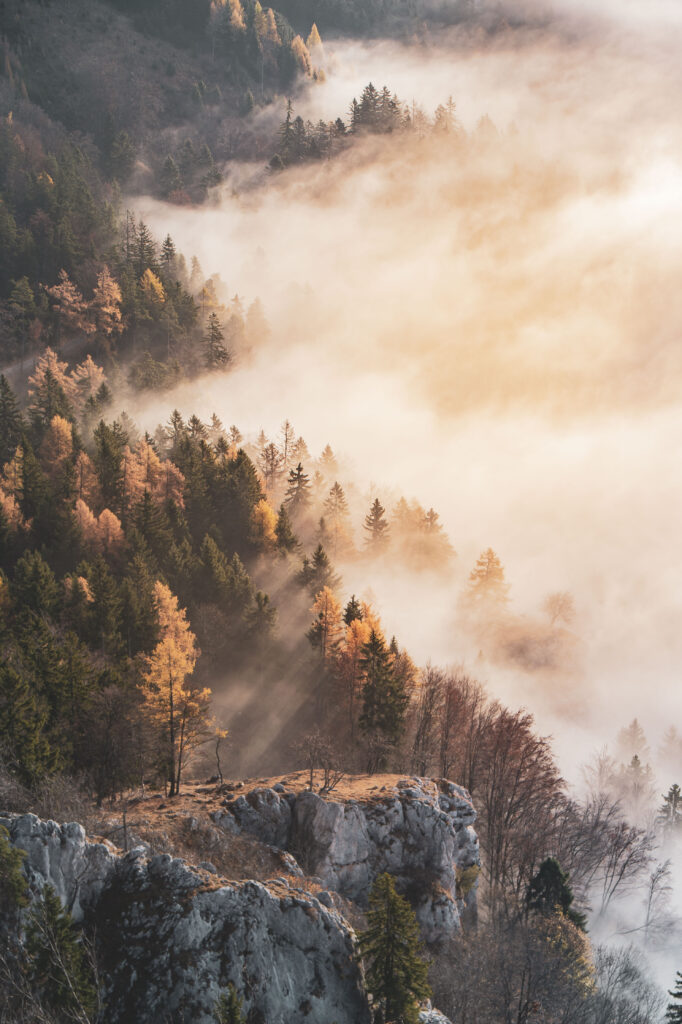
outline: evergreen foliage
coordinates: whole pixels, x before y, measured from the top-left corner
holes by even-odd
[[[429,966],[423,955],[416,918],[406,899],[397,893],[394,880],[390,874],[385,873],[378,876],[371,889],[367,917],[367,928],[358,936],[363,959],[368,962],[366,981],[374,1003],[381,1013],[384,1021],[401,1021],[405,1024],[419,1024],[419,1004],[429,998],[431,993],[427,978]]]
[[[27,881],[22,869],[24,859],[26,855],[24,851],[17,849],[11,845],[8,831],[4,826],[0,826],[0,933],[4,924],[9,923],[15,916],[18,910],[26,907],[29,901],[28,886]]]
[[[52,1012],[56,1021],[88,1020],[97,1006],[97,994],[91,967],[80,931],[63,907],[51,886],[45,886],[41,899],[36,902],[29,917],[26,930],[26,953],[29,979],[41,996],[45,1008]]]
[[[564,872],[556,859],[550,857],[543,861],[528,888],[526,895],[526,904],[529,910],[544,915],[559,913],[566,917],[579,928],[584,931],[586,927],[586,916],[572,907],[574,897],[569,881],[569,876]]]
[[[360,719],[360,727],[367,737],[374,740],[382,740],[389,748],[395,746],[403,735],[409,696],[402,681],[393,670],[391,654],[381,636],[373,628],[368,639],[361,649],[360,668],[363,681],[362,694],[362,709]]]
[[[216,1024],[246,1024],[247,1020],[246,1016],[243,1011],[243,1001],[238,995],[234,986],[230,983],[227,995],[223,993],[219,999],[216,1008]]]
[[[385,514],[385,509],[377,497],[372,505],[364,521],[364,529],[366,533],[366,547],[373,554],[380,554],[387,548],[389,537],[389,524]]]
[[[675,988],[668,993],[672,997],[672,1001],[668,1003],[665,1019],[666,1024],[682,1024],[682,972],[678,971],[676,975]]]

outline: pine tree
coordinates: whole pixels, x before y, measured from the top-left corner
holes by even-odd
[[[385,873],[375,879],[369,897],[368,926],[358,937],[363,958],[370,963],[365,976],[374,1003],[379,1009],[385,1021],[399,1021],[403,1024],[419,1024],[419,1003],[431,997],[431,991],[427,981],[428,965],[423,955],[416,918],[407,900],[397,893],[392,875]]]
[[[370,510],[364,521],[364,528],[367,534],[366,545],[369,551],[374,554],[378,554],[384,551],[387,547],[389,536],[389,524],[385,516],[385,510],[377,497],[372,505]]]
[[[558,861],[551,857],[543,861],[528,887],[526,894],[526,905],[529,910],[547,916],[559,913],[566,917],[581,930],[586,930],[586,916],[571,907],[574,897],[569,881],[569,876],[562,870]]]
[[[29,918],[26,933],[26,948],[29,979],[40,994],[44,1005],[60,1021],[89,1021],[97,1005],[97,994],[91,969],[79,930],[68,913],[62,907],[58,897],[50,886],[45,886],[41,900],[36,903]]]
[[[669,995],[672,997],[672,1001],[668,1004],[665,1018],[666,1024],[682,1024],[682,972],[678,971],[676,975],[675,987],[673,991],[669,991]]]

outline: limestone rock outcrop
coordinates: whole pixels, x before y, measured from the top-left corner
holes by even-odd
[[[416,778],[387,780],[378,775],[371,792],[338,796],[334,793],[325,796],[308,790],[288,791],[285,784],[252,790],[226,802],[226,811],[213,816],[218,825],[230,831],[241,830],[294,855],[306,875],[317,876],[324,886],[365,907],[373,880],[385,870],[395,876],[398,887],[411,898],[426,942],[436,945],[457,935],[464,916],[476,916],[476,878],[480,862],[478,839],[473,827],[476,815],[468,792],[453,783]]]
[[[196,1024],[214,1022],[213,1009],[221,991],[232,981],[243,995],[250,1021],[285,1024],[300,1020],[310,1024],[368,1024],[370,1015],[354,944],[354,932],[340,914],[301,889],[292,888],[285,881],[224,883],[210,872],[191,868],[183,861],[161,854],[149,859],[141,847],[121,856],[106,844],[89,842],[79,824],[59,825],[28,815],[0,819],[9,832],[12,844],[28,853],[25,864],[31,890],[37,893],[46,883],[52,886],[77,920],[85,919],[96,928],[109,1022],[147,1024],[164,1020],[190,1020]]]

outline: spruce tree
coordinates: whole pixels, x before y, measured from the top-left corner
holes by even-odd
[[[165,273],[169,275],[174,271],[177,254],[175,245],[170,235],[168,233],[162,244],[161,251],[161,257]]]
[[[362,693],[362,710],[360,718],[360,727],[370,740],[380,740],[391,746],[395,746],[403,734],[406,712],[409,701],[404,685],[393,672],[391,655],[382,637],[372,630],[369,639],[361,648],[360,668],[364,682]]]
[[[23,873],[22,868],[23,861],[26,855],[24,851],[13,847],[9,839],[9,833],[4,826],[0,826],[0,932],[3,924],[9,923],[15,918],[17,911],[27,906],[29,901],[27,880]]]
[[[18,403],[9,383],[4,375],[0,375],[0,468],[11,459],[22,437],[23,422]]]
[[[304,472],[302,464],[299,462],[295,469],[290,470],[288,478],[288,483],[285,500],[286,507],[292,517],[300,516],[309,506],[311,502],[310,487],[310,483],[308,475]]]
[[[372,505],[368,514],[365,518],[363,527],[367,534],[366,543],[368,550],[375,554],[384,551],[388,543],[389,535],[389,524],[385,516],[385,510],[377,497]]]
[[[47,716],[38,706],[30,677],[26,679],[26,673],[19,674],[12,665],[0,666],[0,744],[10,768],[24,785],[33,787],[58,766],[57,758],[46,738],[44,732]]]
[[[179,168],[173,157],[169,154],[166,158],[161,170],[159,180],[159,185],[162,195],[167,198],[172,193],[181,189],[183,184]]]
[[[279,509],[275,532],[277,539],[277,549],[284,554],[295,550],[298,546],[298,540],[293,531],[290,519],[287,512],[286,507],[282,504]]]
[[[229,353],[224,343],[224,335],[220,321],[216,313],[212,311],[208,316],[204,340],[206,365],[210,369],[215,369],[226,365],[229,361]]]
[[[311,561],[306,555],[303,561],[302,567],[297,574],[296,578],[299,585],[307,587],[313,597],[326,586],[333,591],[337,590],[341,582],[341,577],[335,573],[332,565],[322,545],[318,544]]]
[[[11,590],[17,610],[24,612],[29,610],[37,614],[53,614],[58,605],[60,591],[53,572],[38,551],[28,551],[17,563]]]
[[[668,993],[672,997],[672,1001],[668,1004],[665,1018],[666,1024],[682,1024],[682,972],[678,971],[676,975],[675,988]]]
[[[682,791],[678,784],[674,784],[663,798],[664,802],[659,811],[658,821],[662,826],[663,833],[668,839],[682,833]]]
[[[345,624],[349,626],[354,620],[362,620],[363,614],[361,606],[353,593],[345,608],[343,617]]]
[[[569,881],[569,876],[562,869],[558,861],[554,858],[550,857],[543,862],[529,885],[526,895],[526,904],[529,910],[547,916],[559,913],[566,917],[579,928],[584,931],[586,927],[586,916],[571,907],[574,897]]]
[[[432,996],[427,978],[428,966],[423,956],[417,921],[409,903],[397,893],[392,875],[385,873],[377,877],[370,892],[367,929],[359,935],[360,949],[363,957],[369,964],[366,974],[366,982],[374,1003],[382,1014],[382,1020],[409,1024],[419,1024],[419,1004]]]
[[[51,886],[45,886],[41,900],[37,902],[29,918],[26,934],[26,950],[29,979],[40,994],[44,1006],[53,1014],[56,1021],[82,1021],[90,1019],[97,1005],[97,995],[91,969],[79,930],[68,913],[62,907],[59,899]]]

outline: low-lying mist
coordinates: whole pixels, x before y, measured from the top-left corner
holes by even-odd
[[[343,566],[344,595],[371,593],[387,627],[420,663],[468,663],[496,695],[535,711],[542,729],[553,732],[562,767],[571,776],[579,762],[636,714],[655,741],[679,711],[682,493],[675,464],[682,437],[682,303],[677,279],[682,258],[682,131],[675,98],[682,84],[677,17],[670,5],[616,5],[593,16],[579,3],[555,4],[555,24],[519,26],[491,35],[462,28],[433,41],[327,44],[328,79],[295,100],[295,112],[309,119],[345,117],[349,102],[370,80],[429,113],[452,94],[467,138],[416,133],[367,137],[336,158],[275,173],[228,166],[228,183],[209,208],[178,208],[147,199],[135,205],[156,233],[170,231],[181,250],[198,256],[206,274],[219,272],[227,295],[260,296],[273,333],[266,344],[237,360],[230,372],[193,382],[133,410],[141,425],[152,430],[172,406],[207,417],[214,411],[253,440],[261,427],[273,439],[287,416],[316,456],[327,442],[342,459],[341,484],[357,483],[356,529],[375,495],[389,506],[401,495],[437,509],[459,557],[449,578],[356,563]],[[518,629],[532,636],[547,592],[570,590],[578,613],[560,663],[545,663],[523,648],[505,659],[481,649],[458,617],[458,598],[480,550],[494,547],[505,567]],[[235,187],[249,173],[250,188]]]

